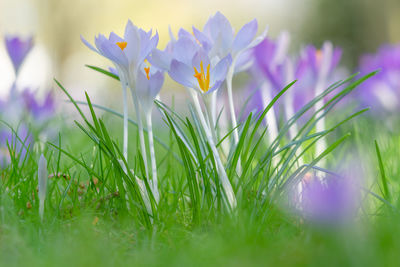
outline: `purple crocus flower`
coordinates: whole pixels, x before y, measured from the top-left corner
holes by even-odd
[[[360,61],[360,70],[363,75],[373,71],[381,69],[379,70],[381,71],[363,83],[357,93],[357,99],[364,105],[370,106],[376,110],[382,110],[391,111],[398,110],[400,106],[400,45],[384,45],[378,49],[377,54],[368,54],[363,56]]]
[[[338,65],[340,61],[342,53],[341,48],[335,47],[329,52],[328,56],[325,51],[328,49],[329,43],[325,43],[320,51],[315,46],[309,45],[305,48],[304,53],[307,60],[308,65],[316,77],[318,76],[320,72],[324,71],[326,72],[325,76],[330,76]],[[329,60],[324,62],[324,57],[329,57]],[[322,66],[325,62],[328,66]],[[325,68],[325,70],[322,69]]]
[[[120,75],[121,81],[125,81],[132,88],[134,88],[136,76],[139,70],[139,67],[157,46],[159,38],[157,32],[153,37],[151,30],[147,32],[138,28],[130,21],[127,22],[123,39],[112,31],[107,39],[104,35],[100,34],[95,38],[95,44],[96,48],[82,37],[81,38],[85,45],[89,47],[90,49],[111,60],[114,64],[117,70]]]
[[[321,225],[340,225],[348,222],[355,217],[356,212],[359,206],[360,187],[355,177],[349,176],[337,176],[333,174],[329,174],[322,178],[308,174],[301,180],[301,189],[297,186],[294,193],[297,197],[295,203],[295,209],[309,222]]]
[[[155,70],[153,67],[151,73],[149,67],[145,67],[143,71],[139,71],[137,79],[137,93],[140,100],[140,104],[145,114],[150,113],[153,106],[153,103],[159,93],[164,82],[164,76],[163,72],[159,70]]]
[[[30,37],[25,40],[24,40],[17,36],[6,36],[5,39],[6,48],[11,60],[14,67],[15,73],[18,74],[20,68],[25,58],[32,48],[33,46],[33,39],[34,38]]]
[[[22,97],[25,103],[25,105],[29,114],[31,114],[34,119],[38,121],[43,121],[53,116],[55,109],[55,105],[54,98],[52,92],[48,92],[43,102],[41,103],[36,99],[35,94],[36,93],[29,91],[31,90],[24,90],[22,93]]]
[[[215,15],[210,17],[203,28],[203,32],[194,27],[193,30],[194,35],[208,54],[211,59],[217,58],[218,59],[222,59],[231,53],[235,67],[235,72],[244,70],[243,66],[248,66],[248,62],[252,60],[251,54],[241,55],[241,53],[253,47],[262,41],[266,35],[266,30],[261,36],[255,37],[258,29],[258,23],[255,19],[244,25],[236,34],[228,19],[221,13],[217,12]]]
[[[220,60],[213,66],[204,49],[199,49],[192,59],[183,57],[181,62],[177,59],[172,59],[169,73],[170,77],[179,83],[189,88],[195,89],[197,91],[202,94],[208,94],[218,89],[224,81],[226,77],[228,69],[232,61],[231,55],[229,55]],[[182,55],[185,54],[182,50]],[[190,64],[187,63],[191,60]]]

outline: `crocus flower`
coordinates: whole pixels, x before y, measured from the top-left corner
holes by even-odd
[[[236,56],[242,52],[256,45],[264,39],[266,35],[266,32],[256,38],[258,27],[257,20],[253,20],[243,26],[236,34],[228,19],[221,13],[217,12],[215,15],[210,17],[201,31],[194,27],[193,28],[193,33],[202,46],[208,53],[211,59],[218,58],[216,59],[221,59],[230,54],[237,65],[239,63],[241,64],[234,67],[243,71],[242,66],[247,65],[245,64],[253,58],[249,56],[249,54],[240,61],[236,61]]]
[[[36,99],[35,94],[36,93],[29,91],[31,90],[24,90],[22,93],[22,97],[25,103],[25,105],[29,114],[31,114],[34,119],[38,121],[43,121],[48,119],[53,116],[55,109],[55,104],[53,94],[50,92],[47,93],[45,98],[43,102],[41,103]]]
[[[153,37],[151,30],[147,32],[138,28],[130,21],[128,21],[123,38],[112,32],[107,39],[103,34],[99,34],[95,39],[95,44],[96,48],[88,42],[82,37],[81,38],[85,45],[89,47],[90,49],[111,60],[117,69],[123,90],[123,100],[124,116],[123,120],[124,124],[123,137],[123,154],[127,160],[128,136],[128,115],[127,92],[127,87],[129,87],[131,91],[138,120],[139,133],[142,153],[143,157],[146,158],[146,153],[143,130],[139,105],[139,101],[136,94],[136,82],[139,68],[157,46],[158,42],[158,32]],[[147,169],[147,164],[145,161],[146,171]]]
[[[14,67],[15,73],[18,74],[20,68],[25,58],[32,48],[33,46],[33,39],[34,38],[30,37],[25,40],[22,39],[16,36],[6,36],[5,39],[6,48],[11,60]]]
[[[360,187],[355,177],[345,176],[337,176],[333,174],[326,175],[324,178],[320,178],[311,174],[307,174],[301,181],[302,186],[300,192],[296,189],[296,194],[298,197],[295,204],[297,206],[296,209],[308,222],[324,225],[334,225],[346,223],[353,219],[359,206]]]
[[[373,71],[380,70],[377,74],[370,78],[362,84],[357,92],[357,100],[363,105],[371,106],[376,111],[394,111],[399,109],[400,105],[400,45],[384,45],[378,49],[377,54],[368,54],[363,56],[360,61],[360,71],[364,74],[366,74]]]
[[[226,85],[228,96],[228,104],[230,112],[233,131],[233,138],[234,144],[238,144],[239,138],[233,96],[232,82],[235,72],[243,71],[250,66],[253,58],[251,53],[244,53],[258,44],[265,38],[267,31],[265,31],[260,37],[255,38],[258,28],[257,20],[253,20],[243,26],[236,34],[229,21],[224,15],[218,12],[215,15],[210,17],[201,31],[194,27],[193,28],[193,33],[197,40],[202,46],[207,53],[212,62],[219,60],[229,55],[232,57],[232,61],[229,65],[226,77]],[[217,116],[216,108],[218,99],[214,93],[211,100],[211,116],[215,122]],[[238,166],[238,172],[240,172],[240,163]]]
[[[164,76],[162,71],[156,70],[151,73],[150,71],[146,72],[147,71],[139,71],[137,79],[137,93],[140,100],[140,104],[145,113],[146,114],[151,112],[152,107],[153,103],[160,91],[164,81]]]
[[[81,38],[85,45],[89,47],[90,49],[111,60],[114,64],[120,75],[124,76],[119,78],[123,78],[130,86],[134,86],[134,81],[140,66],[158,44],[158,32],[152,37],[152,31],[145,32],[144,30],[138,28],[129,20],[125,27],[125,31],[123,39],[112,31],[107,39],[104,35],[100,34],[95,38],[95,44],[96,48],[82,37]]]
[[[224,81],[230,64],[232,60],[230,54],[218,61],[214,66],[211,66],[210,60],[204,50],[199,49],[192,59],[188,58],[183,58],[181,62],[179,59],[172,59],[169,74],[172,79],[186,87],[194,89],[201,94],[208,94],[218,89]],[[185,54],[183,50],[181,54]],[[191,60],[191,64],[187,63]]]

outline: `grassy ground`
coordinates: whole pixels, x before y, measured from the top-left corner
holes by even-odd
[[[127,265],[160,266],[256,266],[260,265],[355,266],[396,266],[400,261],[399,191],[398,170],[399,131],[394,126],[392,131],[384,131],[385,123],[365,114],[346,122],[351,113],[344,115],[342,108],[328,117],[327,124],[333,131],[316,136],[327,136],[330,145],[326,151],[327,167],[333,168],[348,158],[349,151],[355,151],[366,167],[363,201],[353,221],[347,225],[329,226],[313,225],[287,210],[281,200],[285,195],[281,182],[290,181],[299,167],[295,157],[301,152],[293,149],[300,143],[299,148],[310,148],[303,154],[307,162],[313,162],[313,139],[305,138],[313,134],[312,117],[310,129],[298,138],[298,144],[284,137],[278,142],[283,149],[288,144],[293,144],[279,154],[282,164],[274,163],[270,145],[257,141],[263,138],[263,128],[257,128],[257,118],[249,118],[241,127],[242,144],[224,158],[237,198],[238,206],[232,211],[227,208],[212,158],[194,117],[187,121],[182,121],[171,111],[162,108],[166,126],[159,126],[163,145],[156,145],[160,182],[161,199],[158,205],[149,210],[145,206],[136,181],[130,174],[125,174],[118,160],[122,157],[119,149],[120,121],[108,113],[100,118],[93,114],[79,119],[80,126],[62,128],[58,140],[34,145],[23,159],[11,146],[11,163],[1,170],[0,199],[0,265],[9,266],[122,266]],[[47,157],[49,177],[47,188],[44,218],[40,220],[37,187],[37,165],[41,152]],[[131,148],[127,166],[140,176],[143,172],[140,156]],[[130,131],[131,147],[138,147],[136,129],[133,125]],[[239,175],[235,170],[239,157],[245,174]],[[375,140],[381,155],[381,162],[377,158]],[[384,189],[383,182],[388,185],[388,193]],[[191,148],[196,156],[189,156]]]

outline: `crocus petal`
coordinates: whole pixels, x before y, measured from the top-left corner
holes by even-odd
[[[167,71],[169,70],[172,59],[172,55],[171,54],[164,51],[162,51],[158,49],[154,49],[149,59],[148,59],[151,64],[165,71]]]
[[[150,77],[149,84],[149,93],[152,98],[153,101],[159,93],[161,89],[164,82],[164,76],[162,72],[160,71],[158,71]]]
[[[7,37],[5,38],[6,48],[11,60],[14,67],[15,72],[18,73],[19,69],[25,58],[33,46],[33,39],[31,36],[29,39],[25,40],[21,40],[20,38],[16,37]]]
[[[188,65],[192,65],[192,60],[194,56],[199,49],[200,48],[194,41],[189,38],[185,37],[182,37],[174,44],[173,49],[173,53],[172,51],[173,58]]]
[[[80,37],[82,42],[90,49],[95,52],[98,53],[100,53],[96,48],[85,39],[84,38],[82,35]]]
[[[137,76],[136,85],[136,89],[139,95],[144,96],[148,90],[149,86],[149,81],[146,76],[142,71],[139,71]]]
[[[255,19],[250,22],[244,25],[238,32],[233,42],[233,43],[232,47],[233,51],[237,52],[243,49],[247,48],[254,38],[257,32],[258,28],[258,24],[256,19]]]
[[[126,42],[127,42],[127,45],[123,52],[127,55],[126,56],[129,60],[129,64],[132,65],[136,65],[136,66],[142,62],[139,62],[141,48],[140,35],[137,27],[130,24],[127,24],[127,28],[125,29],[125,33],[124,37]],[[132,70],[135,71],[137,70]]]
[[[120,65],[122,66],[126,66],[128,65],[128,61],[122,50],[115,43],[111,43],[104,35],[100,34],[97,38],[96,36],[95,42],[96,46],[101,54],[109,59],[115,63]]]
[[[196,28],[193,25],[192,30],[193,28],[193,33],[196,38],[201,44],[203,48],[207,51],[209,51],[211,49],[212,45],[212,41],[204,34]]]
[[[172,60],[170,70],[168,73],[171,78],[177,82],[187,87],[193,88],[197,88],[196,81],[194,75],[194,71],[192,68],[185,64],[176,60]]]
[[[262,34],[258,36],[249,44],[248,48],[252,48],[256,46],[262,42],[267,36],[269,28],[269,26],[266,26]]]
[[[220,88],[221,84],[222,86],[223,81],[219,80],[218,82],[217,80],[214,84],[205,94],[209,94]]]
[[[235,61],[235,67],[234,72],[237,73],[244,71],[248,69],[252,66],[254,59],[253,51],[249,50],[245,50],[238,55]]]
[[[218,38],[218,35],[222,34],[222,36],[224,40],[224,42],[229,42],[231,43],[233,39],[233,30],[231,25],[229,21],[222,13],[218,12],[214,15],[215,16],[210,17],[203,29],[203,32],[208,33],[209,33],[210,37],[214,40]]]
[[[228,55],[219,62],[211,71],[210,76],[211,84],[215,83],[217,81],[224,81],[226,77],[228,69],[232,62],[232,57],[229,55]]]
[[[109,39],[109,41],[115,44],[118,42],[121,42],[125,40],[113,32],[111,32],[108,39]]]
[[[159,39],[159,36],[157,31],[156,34],[146,43],[142,43],[142,47],[139,60],[140,62],[146,59],[150,54],[156,47],[158,43]]]
[[[201,62],[202,62],[203,66],[203,67],[205,70],[210,63],[211,65],[211,63],[208,57],[207,52],[202,49],[200,49],[194,56],[192,59],[191,65],[197,68],[199,71]]]
[[[330,73],[331,72],[336,68],[340,61],[342,54],[342,49],[338,47],[335,47],[332,57],[330,69]]]

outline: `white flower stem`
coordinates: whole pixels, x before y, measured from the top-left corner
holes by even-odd
[[[128,160],[128,110],[127,91],[126,84],[122,83],[123,95],[123,155],[126,161]]]
[[[38,187],[39,207],[39,214],[42,221],[43,221],[44,209],[44,203],[46,195],[46,191],[48,175],[47,170],[47,162],[43,154],[40,157],[38,165]]]
[[[146,176],[148,177],[148,173],[147,158],[146,148],[145,143],[143,126],[141,113],[138,100],[137,95],[134,89],[130,87],[135,109],[137,120],[139,133],[140,145],[143,159],[145,167]]]
[[[275,112],[274,107],[270,107],[272,108],[267,112],[265,119],[268,129],[268,133],[271,144],[277,137],[278,135],[278,130],[276,116]],[[271,87],[270,87],[265,83],[264,83],[261,88],[262,92],[263,104],[263,109],[265,109],[272,100],[271,91]]]
[[[211,131],[214,142],[217,143],[218,141],[215,126],[215,118],[213,112],[213,104],[216,104],[214,103],[213,102],[214,97],[216,93],[217,92],[213,92],[211,96],[211,106],[210,108],[209,98],[208,100],[206,95],[206,97],[203,97],[203,102],[205,103],[206,111],[206,117],[209,124],[209,127]]]
[[[239,141],[239,136],[237,126],[237,122],[234,105],[233,98],[232,87],[232,83],[234,71],[234,66],[235,62],[232,62],[232,64],[229,69],[227,75],[226,80],[228,96],[228,101],[231,118],[232,126],[234,129],[233,134],[234,144],[237,145]]]
[[[236,63],[236,58],[235,58],[232,63],[228,71],[226,79],[227,88],[228,96],[228,103],[230,111],[231,116],[232,128],[234,128],[233,133],[234,144],[236,147],[239,141],[239,135],[237,126],[237,122],[234,105],[233,99],[232,84],[234,72],[234,68]],[[236,170],[239,175],[242,173],[241,163],[241,159],[239,155],[237,166]]]
[[[220,180],[226,196],[228,203],[230,209],[234,209],[236,206],[236,198],[234,192],[223,165],[219,155],[210,130],[207,124],[202,111],[198,98],[197,93],[193,92],[189,89],[191,95],[198,115],[203,128],[204,128],[205,133],[217,164],[218,171]]]
[[[284,100],[285,106],[286,119],[289,120],[295,116],[294,101],[294,91],[292,90],[288,90],[290,91],[285,93]],[[286,84],[288,84],[293,81],[295,80],[294,68],[293,63],[289,60],[288,59],[285,63],[286,73]],[[298,132],[297,122],[294,122],[292,126],[289,129],[289,138],[292,140],[297,136]],[[298,162],[300,166],[304,164],[303,157],[299,157]]]
[[[157,173],[156,159],[154,146],[154,142],[152,126],[152,122],[151,109],[146,115],[147,126],[148,130],[148,137],[149,143],[150,155],[152,171],[152,183],[151,181],[153,195],[157,203],[158,203],[159,199],[158,182]]]
[[[330,66],[332,61],[333,50],[333,46],[330,42],[326,42],[323,46],[322,53],[322,58],[320,64],[320,68],[318,74],[317,81],[315,89],[315,96],[322,94],[325,88]],[[323,137],[317,141],[316,146],[316,157],[322,153],[326,149],[327,145],[325,137]],[[325,130],[325,117],[322,117],[316,124],[316,131],[321,132]],[[324,104],[324,99],[322,99],[315,104],[315,110],[318,110],[322,108]],[[324,158],[320,161],[320,165],[323,166],[325,165],[325,160]],[[323,114],[324,110],[321,110],[318,116]]]

